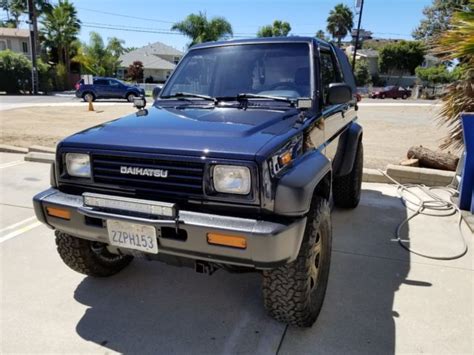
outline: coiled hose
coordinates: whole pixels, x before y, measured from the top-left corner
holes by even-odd
[[[398,242],[403,248],[412,253],[426,258],[438,260],[452,260],[460,258],[467,253],[468,249],[465,237],[462,231],[462,218],[460,209],[456,204],[444,198],[440,195],[434,192],[435,190],[447,192],[452,197],[458,194],[458,191],[450,186],[442,187],[430,187],[420,184],[401,184],[383,171],[378,170],[397,186],[397,192],[404,206],[415,213],[405,219],[396,227],[395,237]],[[400,233],[401,229],[411,220],[420,215],[424,215],[440,217],[446,217],[458,214],[457,227],[458,225],[459,235],[463,244],[463,250],[455,255],[445,256],[441,256],[429,255],[413,249],[407,246],[401,238]],[[415,192],[414,189],[419,189],[430,199],[425,199]],[[415,206],[414,208],[409,205]]]

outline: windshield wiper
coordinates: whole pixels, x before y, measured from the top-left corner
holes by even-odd
[[[264,95],[248,93],[239,93],[236,98],[239,99],[254,99],[252,98],[259,99],[266,99],[274,101],[285,102],[295,105],[296,103],[296,99],[278,96]]]
[[[184,92],[177,92],[172,95],[164,96],[159,97],[163,99],[184,98],[182,99],[191,98],[199,98],[205,100],[212,101],[217,104],[217,99],[211,96]]]

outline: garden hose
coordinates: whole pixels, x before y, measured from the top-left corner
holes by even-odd
[[[435,190],[447,192],[452,197],[459,193],[458,191],[450,186],[440,187],[428,187],[422,184],[401,184],[383,171],[378,170],[385,176],[395,184],[397,185],[397,192],[404,206],[408,209],[414,212],[413,214],[403,220],[396,228],[395,237],[398,242],[403,248],[412,253],[426,258],[438,260],[452,260],[460,258],[466,254],[468,250],[466,239],[462,231],[462,218],[460,209],[456,204],[442,197],[441,195],[434,192]],[[443,256],[429,255],[416,250],[406,245],[404,240],[401,239],[400,234],[401,228],[418,215],[423,215],[441,217],[446,217],[458,214],[457,227],[458,225],[459,235],[463,244],[463,250],[455,255]],[[420,196],[414,189],[420,189],[429,199],[427,200]],[[412,195],[412,199],[407,197]],[[410,205],[416,206],[412,208]]]

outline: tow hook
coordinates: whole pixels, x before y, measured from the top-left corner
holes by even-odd
[[[219,268],[214,264],[203,261],[196,261],[195,264],[195,270],[197,273],[206,274],[210,276],[211,275]]]

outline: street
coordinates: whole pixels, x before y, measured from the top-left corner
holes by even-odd
[[[22,155],[0,153],[1,224],[0,229],[1,276],[1,353],[110,353],[241,354],[376,353],[473,353],[473,255],[471,250],[463,258],[453,261],[437,261],[425,259],[408,253],[392,240],[395,227],[407,214],[392,185],[364,184],[361,204],[353,211],[336,210],[333,214],[333,249],[331,270],[325,303],[316,324],[310,329],[298,329],[278,323],[265,314],[261,298],[259,274],[232,274],[219,270],[211,277],[196,273],[192,270],[137,259],[122,273],[108,279],[96,279],[78,274],[67,268],[56,253],[53,232],[35,220],[31,202],[32,196],[49,185],[49,164],[23,162]],[[455,217],[439,218],[420,217],[409,223],[411,247],[434,253],[453,253],[460,248]],[[472,247],[472,237],[467,241]]]

